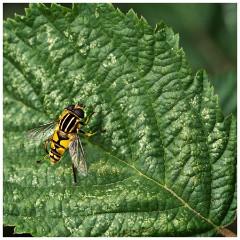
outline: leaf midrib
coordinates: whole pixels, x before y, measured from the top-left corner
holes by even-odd
[[[104,153],[109,155],[114,159],[117,161],[122,161],[120,162],[126,165],[130,168],[134,170],[138,175],[143,177],[149,181],[153,182],[155,184],[159,187],[163,188],[170,193],[182,203],[184,207],[188,208],[190,211],[194,213],[201,218],[210,224],[215,228],[219,228],[219,226],[218,226],[212,222],[209,218],[206,218],[198,212],[193,208],[176,193],[171,189],[167,186],[162,184],[156,180],[149,177],[134,166],[126,162],[114,155],[97,145],[93,144],[92,142],[88,141],[88,143],[97,148]]]

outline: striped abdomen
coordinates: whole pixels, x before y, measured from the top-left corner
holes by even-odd
[[[51,163],[55,163],[59,161],[65,152],[68,148],[70,141],[70,140],[67,135],[68,134],[62,134],[58,128],[58,126],[53,135],[52,141],[50,147],[49,155]]]
[[[68,113],[62,117],[59,121],[59,123],[55,130],[50,147],[50,151],[49,154],[51,163],[55,163],[59,161],[65,152],[68,148],[70,141],[70,140],[67,134],[76,132],[77,129],[79,125],[79,118],[77,118],[74,114]]]

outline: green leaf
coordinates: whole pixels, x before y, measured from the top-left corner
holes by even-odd
[[[4,197],[4,224],[16,226],[15,233],[29,232],[34,236],[213,236],[234,220],[236,209],[236,121],[233,116],[223,117],[216,96],[205,72],[201,70],[194,76],[189,67],[182,49],[178,48],[178,36],[162,22],[153,30],[143,18],[138,19],[133,10],[124,15],[110,4],[75,4],[71,10],[55,4],[48,8],[41,4],[30,4],[25,16],[16,16],[14,20],[10,19],[4,23]],[[38,166],[35,162],[43,157],[43,138],[36,141],[26,138],[26,131],[41,124],[56,120],[66,106],[80,102],[85,103],[88,115],[93,110],[97,112],[85,130],[90,131],[107,129],[107,132],[89,138],[81,137],[86,155],[89,171],[87,177],[78,175],[78,184],[74,187],[69,153],[65,154],[61,162],[53,166],[47,161]]]

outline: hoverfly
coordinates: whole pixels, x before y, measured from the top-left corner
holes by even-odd
[[[90,133],[81,130],[80,127],[82,125],[87,125],[91,116],[95,113],[93,112],[87,117],[85,122],[81,121],[84,117],[84,110],[85,106],[80,103],[76,105],[71,105],[65,108],[64,112],[60,115],[58,120],[56,121],[41,125],[31,130],[27,133],[28,137],[33,138],[43,139],[49,137],[44,143],[44,149],[46,153],[42,160],[36,162],[41,163],[49,156],[51,164],[54,164],[60,161],[65,152],[68,148],[71,156],[72,164],[72,168],[75,185],[77,183],[76,178],[75,167],[83,176],[87,176],[87,170],[86,159],[81,142],[79,136],[79,132],[89,137],[97,133],[98,132]],[[47,149],[49,142],[50,144],[50,150]]]

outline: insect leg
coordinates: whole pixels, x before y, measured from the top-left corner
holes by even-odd
[[[91,112],[93,113],[89,114],[85,122],[80,122],[81,125],[87,125],[92,115],[96,113],[95,112]]]
[[[99,132],[97,131],[93,133],[89,133],[82,130],[79,130],[80,132],[84,134],[84,135],[89,137],[94,135]]]
[[[38,160],[35,162],[39,164],[43,163],[47,156],[48,157],[50,155],[46,154],[43,158],[42,160]]]
[[[72,169],[74,181],[74,184],[78,183],[77,182],[75,169],[73,161],[72,162]]]
[[[45,141],[44,144],[44,149],[46,153],[46,154],[43,158],[42,160],[35,161],[38,163],[43,163],[43,161],[47,158],[45,157],[49,156],[49,150],[48,152],[47,146],[50,141],[52,141],[52,137],[51,137]]]

